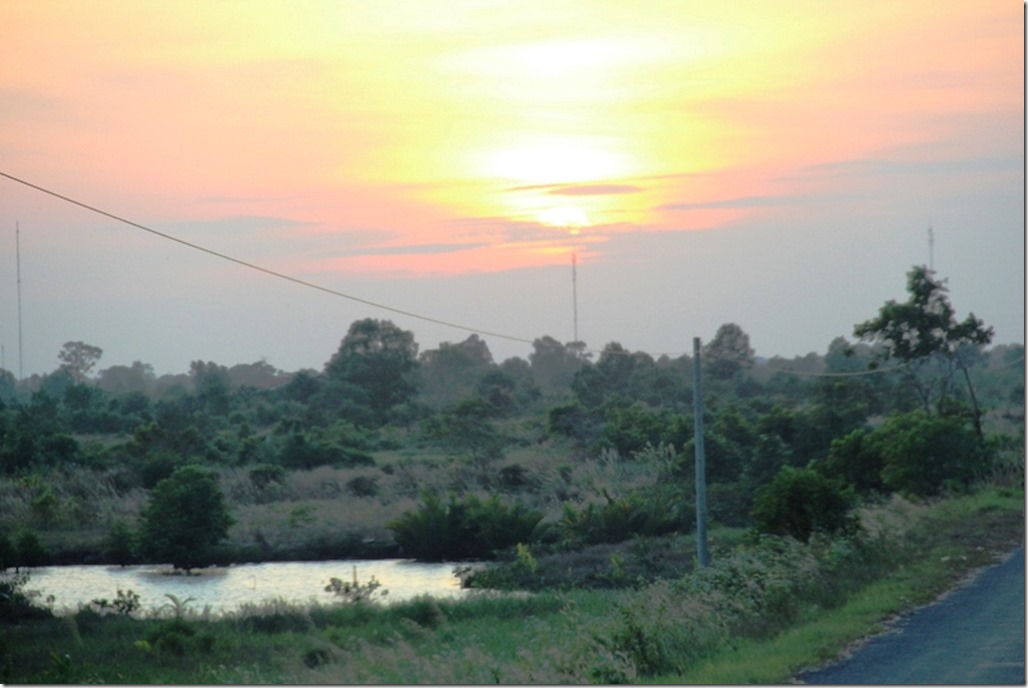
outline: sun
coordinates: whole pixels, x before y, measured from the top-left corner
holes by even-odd
[[[575,206],[566,205],[551,208],[544,210],[538,214],[539,221],[543,224],[549,226],[570,229],[572,234],[577,234],[580,228],[590,226],[591,223],[587,215],[582,209]]]

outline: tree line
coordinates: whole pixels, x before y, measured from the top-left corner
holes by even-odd
[[[693,442],[691,356],[653,356],[610,342],[595,355],[581,342],[561,342],[549,336],[537,338],[527,359],[515,357],[497,363],[479,335],[421,352],[413,334],[388,320],[366,318],[353,322],[321,370],[281,371],[264,362],[227,366],[195,360],[187,375],[156,377],[151,367],[141,362],[99,370],[102,350],[82,342],[68,342],[59,353],[55,372],[18,382],[9,371],[0,371],[0,475],[23,477],[69,464],[113,472],[121,488],[154,490],[182,468],[250,467],[255,481],[319,466],[375,466],[375,452],[411,448],[432,448],[481,468],[482,476],[513,447],[559,441],[577,462],[612,456],[628,461],[657,455],[664,480],[650,493],[564,514],[584,534],[605,518],[604,507],[644,513],[655,504],[674,505],[674,514],[685,513],[691,483]],[[818,528],[845,528],[843,514],[856,496],[893,491],[925,496],[968,485],[990,468],[996,453],[1024,443],[1024,346],[992,346],[992,330],[972,314],[960,321],[949,302],[945,282],[922,266],[908,273],[906,302],[887,301],[876,316],[855,325],[851,339],[837,336],[822,354],[758,361],[743,328],[733,322],[722,325],[702,350],[709,499],[712,519],[727,525],[761,524],[765,530],[803,536]],[[482,481],[485,488],[532,481],[509,466]],[[658,532],[664,526],[651,514],[636,519]],[[440,499],[425,505],[440,511]]]

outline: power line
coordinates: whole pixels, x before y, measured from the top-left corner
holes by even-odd
[[[535,340],[476,328],[397,308],[352,295],[255,264],[183,239],[136,222],[7,173],[0,170],[0,176],[66,202],[148,233],[252,270],[308,288],[376,308],[431,323],[476,334],[527,344],[534,344]],[[811,372],[781,369],[776,369],[780,372],[817,377],[852,377],[884,373],[899,369],[902,365],[861,371],[845,372]],[[663,356],[684,356],[684,353],[674,354],[665,353],[655,354],[644,352],[617,352],[585,348],[585,352],[600,355],[635,355],[642,354],[655,358]],[[576,280],[576,256],[573,256],[573,284]],[[577,336],[577,291],[575,297],[576,340]],[[708,360],[717,360],[707,355]]]
[[[51,196],[98,214],[173,242],[256,271],[309,288],[376,308],[439,325],[487,336],[523,343],[532,344],[533,340],[506,334],[489,331],[443,320],[375,302],[279,272],[217,251],[149,227],[19,178],[0,170],[1,176]]]

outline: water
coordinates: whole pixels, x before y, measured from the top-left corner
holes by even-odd
[[[206,606],[215,614],[239,610],[240,605],[271,600],[284,600],[293,604],[332,603],[340,599],[323,590],[333,576],[347,582],[352,581],[355,567],[358,581],[365,584],[374,576],[381,585],[374,597],[385,602],[406,600],[423,594],[443,599],[462,597],[470,592],[461,588],[452,563],[430,564],[395,560],[347,560],[320,562],[281,562],[237,565],[221,568],[199,569],[191,576],[173,574],[170,566],[135,566],[125,567],[94,565],[42,567],[29,570],[29,580],[24,589],[44,601],[53,600],[47,605],[57,613],[74,612],[96,598],[116,599],[117,590],[138,592],[142,610],[158,610],[171,605],[168,593],[181,600],[192,598],[187,608],[201,613]]]

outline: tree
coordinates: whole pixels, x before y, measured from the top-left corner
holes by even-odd
[[[82,342],[66,342],[57,356],[61,363],[60,368],[68,372],[76,383],[81,383],[87,380],[90,373],[102,356],[103,350],[98,347],[88,345]]]
[[[972,421],[980,442],[985,440],[981,426],[981,414],[968,369],[981,357],[982,348],[992,341],[993,331],[971,313],[961,322],[956,321],[955,312],[948,299],[945,281],[936,279],[935,272],[923,266],[916,266],[908,273],[907,287],[910,297],[904,304],[891,300],[882,306],[877,317],[855,326],[854,334],[863,340],[881,344],[883,360],[895,359],[899,361],[909,382],[918,395],[924,411],[945,412],[952,379],[957,371],[962,371],[973,408]]]
[[[97,386],[107,392],[117,394],[123,394],[132,392],[139,393],[149,396],[155,391],[156,377],[152,365],[143,363],[137,360],[130,366],[115,365],[98,372]]]
[[[832,533],[849,531],[856,527],[857,521],[849,514],[853,500],[851,492],[839,481],[824,476],[812,469],[783,466],[770,482],[758,489],[752,513],[757,528],[760,532],[791,537],[806,542],[814,532]]]
[[[464,341],[456,344],[445,342],[441,343],[438,349],[423,352],[419,359],[419,370],[423,385],[423,397],[437,407],[449,405],[468,395],[485,373],[494,367],[493,358],[486,343],[476,334],[472,334]]]
[[[451,409],[425,421],[424,428],[426,436],[431,440],[439,442],[453,451],[467,455],[472,461],[482,464],[501,457],[508,440],[497,429],[491,421],[498,411],[490,404],[482,399],[471,399],[460,402]]]
[[[401,329],[388,320],[364,319],[352,323],[338,350],[326,365],[325,372],[329,382],[326,392],[342,398],[328,400],[330,404],[344,407],[348,404],[353,408],[365,408],[370,414],[372,422],[385,423],[391,408],[410,400],[416,392],[413,375],[417,368],[418,347],[412,332]]]
[[[199,360],[192,362],[190,366],[190,376],[193,382],[196,400],[208,415],[223,416],[228,414],[230,406],[230,382],[228,369],[213,362],[206,362]]]
[[[740,371],[753,365],[754,351],[750,346],[749,336],[737,325],[733,323],[726,323],[719,328],[713,340],[703,347],[703,354],[705,361],[705,370],[714,378],[720,380],[728,380],[736,376]]]
[[[187,574],[194,568],[212,564],[214,547],[226,538],[233,521],[220,488],[212,474],[196,466],[185,466],[179,468],[169,477],[158,482],[151,492],[149,502],[143,510],[140,540],[144,554],[158,562],[169,562],[177,569],[184,569]]]
[[[45,565],[48,561],[50,556],[37,534],[30,530],[23,530],[19,535],[15,544],[17,553],[16,568],[23,567],[37,567]]]
[[[884,491],[885,485],[881,478],[884,459],[870,440],[872,433],[863,428],[858,428],[843,436],[833,439],[827,456],[824,461],[816,464],[824,473],[844,480],[862,494]]]
[[[533,352],[529,356],[532,374],[536,384],[541,388],[550,391],[563,390],[569,386],[573,377],[587,363],[587,355],[581,342],[572,342],[564,345],[548,335],[533,341]]]
[[[935,495],[945,488],[966,486],[987,467],[988,454],[976,441],[976,437],[965,417],[944,417],[916,411],[890,417],[868,437],[865,443],[867,454],[878,459],[881,466],[880,479],[888,490],[921,496]]]

